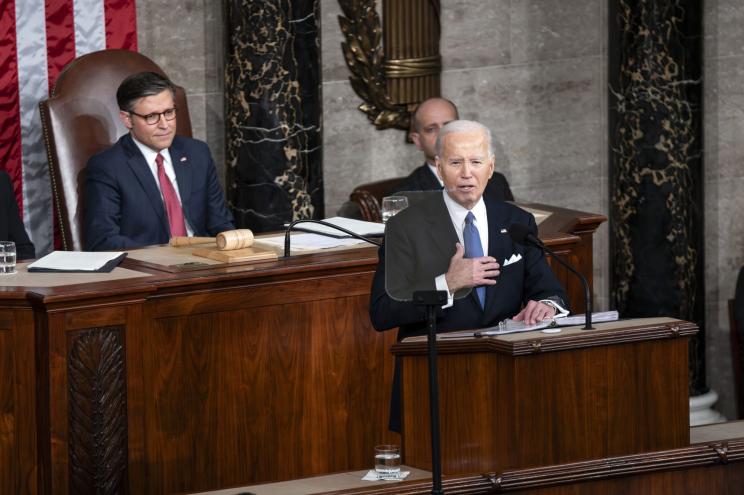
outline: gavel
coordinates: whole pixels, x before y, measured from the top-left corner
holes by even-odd
[[[203,244],[215,242],[218,250],[223,251],[242,249],[252,246],[254,242],[254,235],[250,229],[238,229],[223,232],[214,237],[172,237],[170,240],[170,245],[176,247],[189,246],[199,244]]]

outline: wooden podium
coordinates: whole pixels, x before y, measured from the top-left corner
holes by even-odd
[[[688,337],[698,332],[694,324],[669,318],[656,318],[598,324],[590,332],[571,326],[554,335],[537,331],[492,337],[442,341],[438,343],[442,466],[443,474],[459,474],[532,467],[689,446],[688,381]],[[395,345],[392,350],[402,361],[403,463],[417,468],[430,469],[431,457],[426,343],[424,338],[412,338]]]

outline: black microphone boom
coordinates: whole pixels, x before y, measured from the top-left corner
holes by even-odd
[[[355,238],[362,240],[379,247],[381,243],[368,238],[347,229],[321,220],[303,219],[293,221],[289,224],[285,232],[284,257],[287,258],[290,256],[290,234],[294,226],[301,223],[313,223],[323,225],[337,230]]]
[[[584,330],[592,330],[592,295],[586,278],[571,265],[562,259],[552,250],[546,246],[540,239],[535,236],[527,225],[517,223],[510,226],[509,230],[509,234],[513,241],[520,244],[528,243],[533,245],[548,253],[557,261],[578,277],[581,281],[584,288],[585,296],[585,325]]]

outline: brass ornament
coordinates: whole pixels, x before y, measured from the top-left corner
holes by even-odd
[[[378,129],[396,128],[405,130],[409,129],[411,113],[406,105],[395,105],[387,93],[384,69],[385,64],[381,41],[382,37],[381,21],[376,9],[376,0],[338,0],[344,15],[338,17],[341,29],[346,41],[341,44],[346,63],[351,73],[349,79],[353,89],[364,102],[357,108],[365,113]]]

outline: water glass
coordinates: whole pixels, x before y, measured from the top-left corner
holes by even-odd
[[[14,242],[10,241],[0,241],[0,275],[7,274],[12,274],[16,273],[16,247]]]
[[[400,450],[397,445],[380,445],[375,447],[375,470],[379,478],[398,478],[400,475],[400,465],[401,461]]]
[[[408,201],[407,197],[403,196],[389,196],[383,198],[381,207],[382,211],[382,219],[385,224],[388,219],[405,209],[408,205]]]

